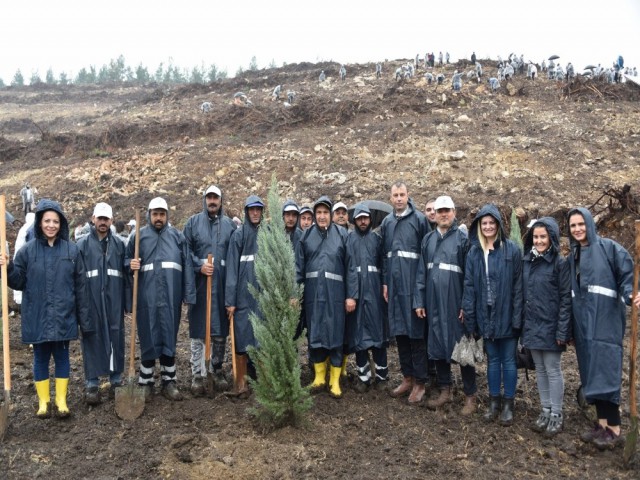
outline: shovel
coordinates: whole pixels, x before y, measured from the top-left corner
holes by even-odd
[[[136,327],[139,270],[135,270],[133,281],[133,294],[131,322],[131,332],[129,362],[128,385],[116,388],[115,403],[116,413],[119,418],[131,421],[137,418],[144,412],[145,402],[144,390],[137,383],[135,377],[134,357],[135,353]],[[140,226],[139,212],[136,210],[136,228],[135,239],[134,258],[139,258],[139,248]]]
[[[211,348],[211,312],[212,300],[211,296],[212,292],[212,288],[213,272],[211,276],[207,276],[206,295],[206,316],[205,339],[205,366],[207,373],[207,392],[210,397],[213,397],[215,384],[213,373],[210,368]],[[207,261],[209,265],[213,265],[213,258],[212,254],[208,254]]]
[[[245,376],[247,372],[246,355],[239,356],[236,354],[234,324],[234,314],[229,314],[230,326],[231,348],[233,379],[233,390],[225,393],[226,396],[233,397],[245,397],[249,394],[246,384]]]
[[[9,329],[8,295],[7,274],[7,265],[3,264],[1,270],[1,277],[2,326],[3,348],[3,365],[4,387],[4,400],[3,404],[0,408],[0,441],[4,438],[8,425],[8,417],[10,401],[11,380],[10,373]],[[4,259],[6,255],[6,231],[5,208],[5,196],[0,194],[0,240],[1,246],[0,253]]]
[[[636,451],[638,435],[638,417],[636,395],[636,369],[637,347],[638,325],[638,308],[632,300],[631,326],[631,343],[629,369],[630,373],[629,382],[630,428],[626,438],[623,456],[625,465],[628,465]],[[638,281],[640,274],[640,220],[635,220],[635,241],[634,264],[633,292],[632,297],[634,300],[638,293]]]

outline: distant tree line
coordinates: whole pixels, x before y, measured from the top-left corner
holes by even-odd
[[[141,63],[135,69],[126,64],[124,56],[120,55],[117,59],[113,59],[107,64],[102,65],[99,69],[92,65],[87,68],[82,67],[74,78],[70,78],[64,71],[56,77],[51,67],[47,70],[44,81],[37,71],[32,73],[29,81],[30,85],[46,84],[51,85],[66,85],[71,83],[80,85],[97,84],[103,85],[112,84],[133,83],[144,84],[152,82],[168,84],[197,83],[209,83],[228,78],[226,70],[219,70],[214,63],[207,67],[203,64],[190,69],[177,67],[170,58],[168,64],[161,63],[154,72],[150,72],[148,68]],[[25,86],[25,78],[19,68],[15,73],[10,86]],[[253,57],[250,67],[257,69],[256,57]],[[0,77],[0,88],[6,85]]]

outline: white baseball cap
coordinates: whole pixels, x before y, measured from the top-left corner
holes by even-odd
[[[332,206],[332,213],[336,211],[337,209],[342,208],[346,210],[348,210],[346,204],[342,202],[338,202]]]
[[[204,194],[206,197],[209,193],[213,193],[219,197],[223,196],[221,191],[217,186],[213,185],[212,185],[208,187]]]
[[[150,201],[148,208],[148,210],[159,209],[163,209],[167,211],[169,210],[167,202],[161,197],[156,197]]]
[[[434,203],[434,208],[437,212],[438,209],[455,209],[455,206],[453,201],[450,196],[441,196],[437,197]]]
[[[112,209],[112,207],[106,203],[102,202],[99,203],[94,206],[93,216],[97,218],[100,217],[105,217],[111,219],[113,218]]]
[[[127,226],[136,226],[136,222],[135,219],[131,219],[127,224]]]

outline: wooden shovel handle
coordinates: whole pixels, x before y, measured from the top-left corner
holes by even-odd
[[[632,304],[631,325],[631,340],[630,363],[629,368],[630,372],[629,389],[630,415],[637,418],[636,385],[636,370],[637,348],[638,326],[638,308],[633,300],[635,299],[638,293],[638,280],[640,276],[640,220],[635,220],[635,241],[634,266]]]
[[[9,326],[8,297],[7,268],[6,263],[2,265],[1,274],[2,325],[3,343],[3,365],[4,387],[5,391],[11,391],[10,361]],[[6,209],[5,196],[0,194],[0,244],[1,242],[0,253],[4,259],[6,255],[6,219],[5,215]]]
[[[135,374],[135,364],[134,360],[135,354],[135,350],[137,311],[138,290],[139,270],[135,270],[133,274],[133,293],[131,319],[131,335],[129,361],[129,378],[133,378]],[[140,224],[140,215],[138,210],[135,214],[136,225],[134,249],[134,258],[139,259],[139,242],[141,225]]]
[[[207,276],[206,295],[206,315],[205,338],[205,362],[209,362],[210,357],[211,353],[211,324],[212,288],[213,272],[211,276]],[[207,258],[207,262],[210,266],[213,264],[213,258],[212,254],[208,254]],[[208,365],[207,367],[207,373],[208,371]]]
[[[232,369],[233,376],[234,382],[234,387],[238,384],[238,370],[236,353],[235,346],[234,320],[234,315],[232,312],[229,316],[230,327],[231,345]]]

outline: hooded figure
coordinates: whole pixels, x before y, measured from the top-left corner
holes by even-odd
[[[331,394],[338,398],[342,396],[339,384],[343,358],[343,346],[345,327],[345,300],[358,298],[358,286],[355,266],[349,261],[346,245],[347,232],[331,222],[331,202],[328,197],[322,196],[314,204],[315,223],[303,233],[302,237],[296,246],[296,276],[298,284],[304,284],[304,294],[303,298],[307,327],[308,342],[311,360],[314,365],[316,376],[313,385],[314,389],[324,388],[326,384],[326,359],[330,358],[331,368]],[[327,221],[321,220],[322,228],[318,223],[319,219],[318,214],[319,210],[328,215]]]
[[[87,288],[90,306],[89,315],[92,322],[96,327],[96,334],[82,338],[82,345],[85,379],[94,379],[106,375],[115,375],[111,379],[113,388],[119,381],[120,374],[124,369],[125,333],[124,320],[126,291],[128,276],[124,274],[125,247],[123,242],[112,233],[110,228],[107,229],[106,236],[101,242],[95,226],[92,225],[90,234],[79,241],[78,246],[87,271]]]
[[[213,255],[213,267],[211,301],[211,326],[210,331],[213,341],[210,361],[215,375],[216,385],[220,390],[225,387],[221,370],[224,358],[226,339],[229,333],[229,322],[226,314],[224,297],[226,285],[227,269],[226,259],[231,237],[236,228],[235,224],[228,216],[224,215],[222,193],[218,187],[210,186],[203,194],[203,211],[190,217],[187,221],[183,232],[190,250],[193,270],[195,276],[196,302],[189,307],[188,315],[189,323],[189,336],[192,340],[191,344],[192,362],[192,373],[197,383],[201,383],[202,377],[206,375],[206,368],[203,349],[206,330],[207,282],[208,272],[202,273],[203,266],[206,262],[209,254]],[[215,214],[209,214],[207,195],[211,197],[210,202],[219,205]],[[195,387],[199,394],[204,385]]]
[[[225,293],[225,303],[227,308],[234,307],[234,315],[235,345],[236,353],[246,354],[248,346],[258,347],[249,317],[252,312],[261,318],[261,313],[257,301],[249,291],[249,285],[259,288],[255,270],[255,257],[258,253],[257,237],[262,218],[255,224],[250,221],[249,207],[259,207],[264,209],[264,205],[259,196],[251,195],[245,200],[244,211],[244,224],[232,234],[227,257],[227,279]]]
[[[623,352],[623,340],[626,323],[625,305],[629,305],[633,282],[633,262],[629,253],[615,241],[597,236],[595,223],[590,212],[584,208],[577,208],[569,211],[568,218],[575,214],[582,215],[586,229],[586,238],[589,245],[581,245],[570,233],[571,245],[571,252],[568,258],[570,268],[572,296],[572,328],[583,393],[590,404],[600,400],[620,405]]]
[[[373,348],[376,380],[381,383],[387,381],[388,371],[386,351],[389,339],[389,331],[386,307],[382,294],[382,239],[378,234],[372,231],[370,222],[368,226],[363,232],[358,226],[347,235],[347,252],[357,271],[359,300],[355,311],[347,316],[346,327],[346,341],[349,353],[356,353],[356,362],[358,369],[358,375],[362,383],[366,385],[370,384],[372,375],[369,365],[367,351]],[[365,216],[371,218],[370,210],[366,205],[356,204],[353,215],[355,224],[359,218]]]
[[[560,255],[560,231],[557,223],[552,217],[543,217],[535,222],[526,234],[524,241],[523,274],[523,319],[522,342],[525,347],[538,350],[565,351],[567,342],[572,339],[571,328],[571,287],[569,263]],[[544,227],[548,233],[551,245],[543,255],[538,255],[533,249],[533,236],[534,230],[539,227]]]
[[[500,423],[505,426],[512,425],[515,392],[517,381],[516,355],[517,341],[522,325],[522,255],[518,246],[512,241],[507,239],[499,210],[494,204],[487,204],[480,209],[473,221],[469,231],[469,236],[471,247],[466,258],[463,300],[464,323],[467,333],[484,337],[488,363],[487,372],[489,391],[491,397],[489,408],[484,417],[486,421],[494,421],[500,414]],[[501,391],[504,386],[504,398],[501,397]]]
[[[125,265],[133,267],[131,263],[134,259],[135,235],[140,235],[138,300],[137,309],[138,335],[140,346],[141,362],[139,384],[145,387],[145,395],[151,395],[154,384],[153,372],[156,359],[160,359],[163,394],[171,400],[181,400],[183,396],[177,391],[175,358],[177,337],[180,324],[182,302],[193,305],[196,299],[194,275],[191,256],[185,237],[179,231],[169,224],[169,210],[165,200],[159,197],[151,200],[147,215],[147,225],[137,230],[127,245]],[[164,217],[157,217],[163,211]]]
[[[289,199],[284,202],[282,209],[283,218],[286,216],[287,212],[291,212],[295,213],[296,219],[295,223],[292,228],[288,228],[285,221],[285,230],[290,241],[294,249],[297,243],[302,235],[303,231],[299,226],[299,222],[300,210],[297,204],[293,200]]]
[[[69,341],[78,338],[78,324],[84,337],[94,333],[95,326],[88,314],[88,305],[86,291],[86,272],[83,260],[76,245],[69,241],[69,226],[60,204],[52,200],[43,199],[37,205],[34,223],[35,238],[18,251],[14,261],[8,265],[7,274],[8,285],[13,289],[23,290],[22,321],[22,342],[34,346],[34,378],[39,400],[38,417],[49,417],[50,411],[49,363],[52,354],[55,360],[56,394],[55,402],[59,416],[65,417],[70,414],[66,402],[70,369],[69,362]],[[55,212],[55,216],[47,212]]]
[[[554,218],[544,217],[535,221],[525,236],[524,247],[526,252],[523,258],[523,325],[522,344],[530,349],[536,368],[536,378],[542,411],[532,428],[536,431],[552,436],[562,431],[563,421],[564,381],[561,366],[561,354],[566,348],[566,343],[572,338],[570,332],[571,310],[571,285],[569,263],[560,255],[559,228]]]

